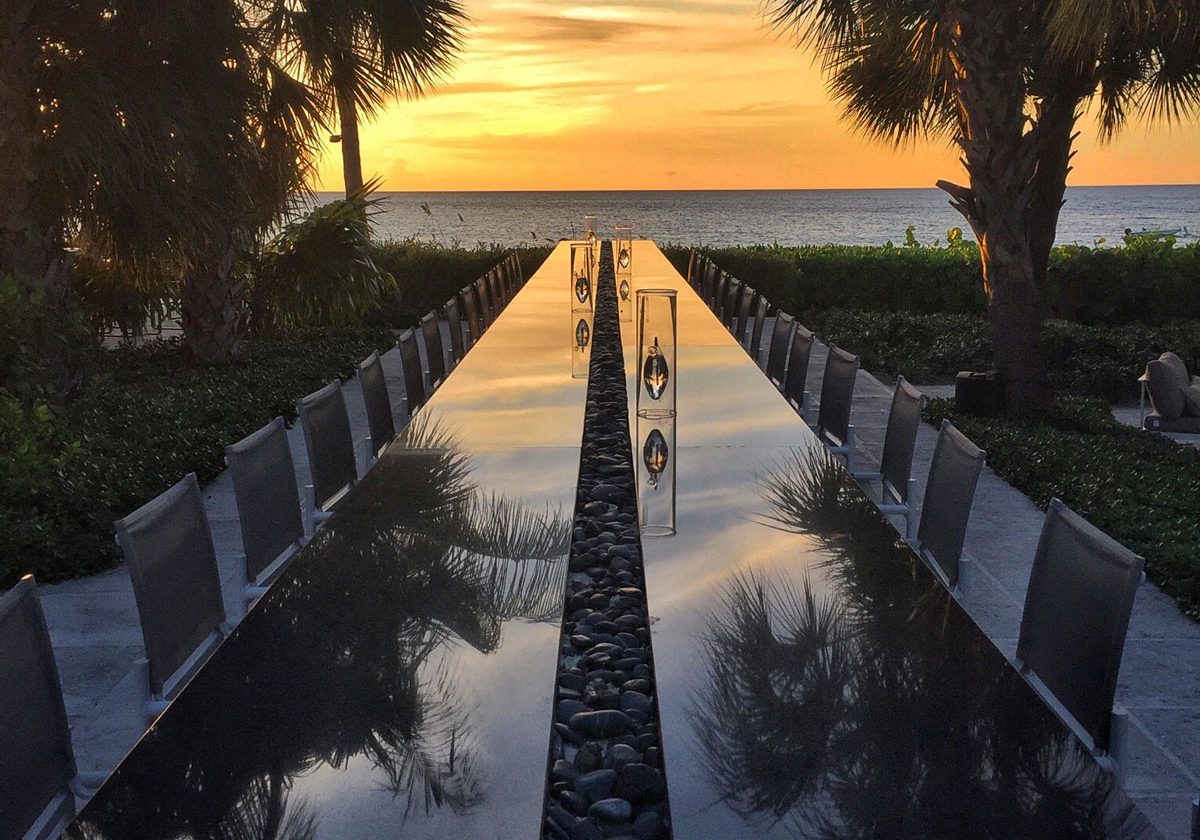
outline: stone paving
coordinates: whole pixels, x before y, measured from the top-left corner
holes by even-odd
[[[1140,588],[1129,628],[1116,701],[1129,711],[1133,730],[1123,782],[1127,790],[1168,838],[1188,838],[1192,800],[1200,791],[1200,626],[1186,617],[1150,582]],[[63,684],[80,770],[111,770],[146,728],[140,712],[140,691],[130,666],[144,651],[128,572],[121,567],[87,578],[39,587]],[[1032,502],[985,466],[979,484],[965,546],[962,597],[967,610],[1007,656],[1015,654],[1022,604],[1044,514]],[[230,476],[225,472],[204,489],[229,615],[239,615],[235,559],[242,549]],[[892,389],[865,371],[859,374],[852,411],[857,443],[856,469],[878,465]],[[937,432],[925,424],[919,432],[913,467],[917,499],[921,499]],[[397,418],[406,418],[402,368],[397,350],[383,354],[384,367]],[[366,416],[356,379],[343,384],[355,438],[366,435]],[[288,431],[300,485],[307,483],[310,472],[299,426]],[[810,394],[818,398],[827,348],[815,344],[808,380]],[[921,389],[931,396],[947,396],[945,385]],[[769,321],[763,332],[763,351],[771,333]],[[812,418],[820,400],[813,399]]]

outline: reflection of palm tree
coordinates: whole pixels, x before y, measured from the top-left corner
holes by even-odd
[[[748,575],[737,576],[727,588],[722,609],[710,619],[707,636],[708,684],[694,704],[693,720],[711,780],[733,809],[748,820],[787,824],[796,836],[831,838],[916,837],[1102,837],[1135,834],[1143,823],[1126,800],[1109,799],[1112,783],[950,599],[830,455],[819,451],[797,456],[762,480],[762,492],[772,509],[766,520],[772,526],[808,535],[818,544],[831,595],[820,598],[807,578],[802,589]]]
[[[87,813],[90,837],[284,837],[264,831],[269,822],[239,817],[267,779],[276,786],[275,812],[286,810],[286,792],[297,777],[324,765],[344,769],[367,762],[396,796],[406,797],[404,816],[438,808],[466,811],[482,796],[473,756],[477,738],[447,650],[462,640],[485,654],[498,648],[505,620],[547,621],[563,597],[570,522],[559,510],[531,511],[506,498],[482,492],[471,480],[472,464],[450,438],[420,424],[376,465],[255,609],[112,780]],[[303,837],[302,826],[316,821],[303,815],[270,823]],[[231,819],[243,828],[227,832],[222,827]]]

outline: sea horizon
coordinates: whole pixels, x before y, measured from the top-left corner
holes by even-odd
[[[974,238],[968,225],[950,205],[947,194],[935,187],[887,187],[883,188],[572,190],[389,190],[377,192],[383,212],[375,217],[376,234],[384,239],[433,241],[456,246],[545,244],[582,235],[585,214],[595,216],[595,229],[603,235],[618,224],[632,226],[634,235],[666,243],[724,246],[762,244],[807,245],[831,244],[864,245],[902,244],[910,224],[919,243],[945,242],[949,229],[958,228],[966,240]],[[1057,244],[1119,245],[1125,230],[1179,230],[1180,241],[1189,244],[1200,231],[1200,185],[1194,184],[1068,186],[1056,240]],[[312,196],[318,204],[340,197],[340,191],[320,191]]]

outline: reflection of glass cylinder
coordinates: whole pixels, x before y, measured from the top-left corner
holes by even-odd
[[[595,244],[597,238],[595,233],[596,221],[596,215],[585,215],[584,219],[585,233],[585,238],[589,244]]]
[[[632,258],[632,228],[627,226],[616,226],[616,236],[613,242],[615,281],[617,285],[619,318],[623,321],[631,321],[633,316],[633,293],[631,264]]]
[[[637,415],[651,418],[672,417],[676,414],[676,291],[667,289],[637,290],[635,294],[638,316],[638,345],[639,349],[637,375]]]
[[[637,455],[639,527],[644,537],[672,537],[676,532],[676,420],[675,416],[654,418],[639,415],[637,419],[637,440],[641,443]]]
[[[572,313],[572,331],[571,335],[572,349],[572,378],[579,379],[587,379],[589,372],[591,347],[592,343],[592,314],[588,312]]]
[[[583,311],[590,312],[593,307],[595,272],[594,250],[588,243],[571,243],[571,264],[570,287],[571,307],[574,312]]]

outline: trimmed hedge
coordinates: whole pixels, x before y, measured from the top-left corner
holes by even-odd
[[[987,453],[988,464],[1004,479],[1043,507],[1055,496],[1131,550],[1146,558],[1146,574],[1192,618],[1200,617],[1200,452],[1161,436],[1144,433],[1115,421],[1102,401],[1065,398],[1044,422],[970,417],[956,413],[951,400],[931,400],[924,418],[935,425],[948,418]]]
[[[364,318],[367,323],[384,325],[394,328],[405,328],[417,325],[421,317],[433,309],[441,307],[453,294],[488,271],[515,250],[494,244],[480,244],[473,249],[451,248],[434,243],[407,240],[386,242],[380,245],[375,260],[377,266],[392,275],[397,284],[397,291],[382,298],[376,311]],[[535,272],[552,250],[548,247],[516,248],[526,278]]]
[[[223,468],[223,448],[281,414],[290,421],[295,415],[294,401],[334,378],[351,376],[358,362],[372,351],[392,347],[392,331],[378,327],[310,329],[252,343],[244,360],[232,367],[210,367],[191,364],[181,343],[172,341],[100,354],[82,391],[65,406],[52,408],[38,402],[32,408],[0,389],[0,446],[6,453],[0,473],[0,586],[6,586],[31,570],[42,580],[55,580],[92,573],[112,566],[119,560],[111,531],[112,521],[135,509],[193,470],[203,482],[214,478]]]
[[[986,310],[978,248],[971,242],[954,241],[946,247],[922,246],[914,242],[904,246],[752,246],[720,249],[700,248],[722,268],[766,295],[775,305],[804,318],[828,308],[924,313],[983,314]],[[1172,242],[1134,238],[1121,248],[1055,247],[1041,297],[1045,317],[1089,324],[1121,324],[1138,321],[1157,326],[1178,319],[1200,319],[1200,242],[1176,248]],[[685,271],[690,249],[672,245],[665,250],[677,270]]]
[[[989,324],[980,316],[942,314],[938,315],[833,309],[810,314],[805,322],[823,341],[831,342],[859,355],[865,369],[890,376],[902,374],[915,383],[951,382],[957,371],[988,369],[993,363]],[[1045,354],[1052,383],[1063,393],[1102,398],[1112,403],[1137,399],[1136,379],[1144,369],[1146,355],[1171,350],[1180,354],[1190,370],[1200,371],[1200,321],[1180,321],[1157,327],[1135,324],[1116,326],[1089,326],[1055,319],[1044,323]]]

